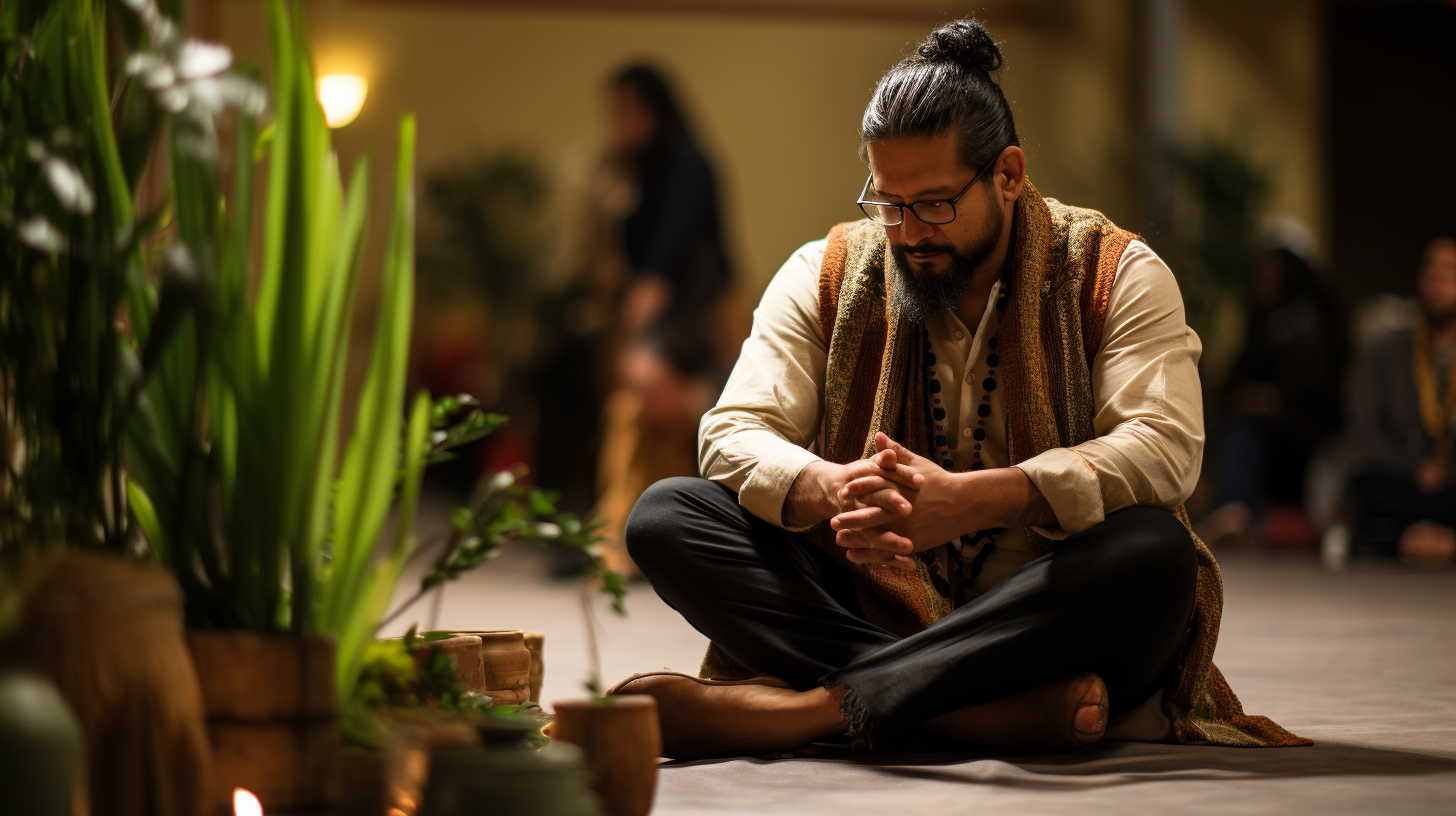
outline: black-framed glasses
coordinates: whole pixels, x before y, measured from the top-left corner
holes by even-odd
[[[997,162],[999,151],[958,194],[951,198],[919,201],[908,204],[896,204],[884,202],[868,201],[865,197],[873,180],[873,173],[867,179],[857,204],[869,219],[883,226],[896,226],[904,221],[904,211],[907,207],[922,222],[931,225],[942,225],[952,222],[956,217],[955,203]]]

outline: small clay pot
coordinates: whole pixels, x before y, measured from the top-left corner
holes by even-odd
[[[472,634],[460,633],[451,633],[451,637],[419,643],[412,651],[416,662],[422,669],[433,653],[437,652],[455,657],[457,678],[471,691],[480,691],[484,678],[482,660],[481,638]],[[438,633],[425,633],[433,635]]]
[[[553,738],[580,746],[586,756],[589,769],[589,786],[599,797],[608,816],[647,816],[654,800],[661,737],[655,698],[645,695],[620,695],[598,700],[579,700],[554,703]]]
[[[528,682],[529,692],[528,700],[539,702],[544,676],[543,652],[544,646],[544,633],[538,632],[524,632],[524,642],[531,655],[531,664]]]
[[[481,684],[472,688],[491,697],[499,704],[521,704],[530,700],[530,677],[532,658],[521,630],[470,630],[460,634],[478,637],[481,641],[483,678]]]

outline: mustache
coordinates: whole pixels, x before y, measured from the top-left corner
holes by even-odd
[[[891,250],[902,257],[910,253],[927,254],[941,252],[953,255],[957,254],[954,249],[949,245],[926,243],[914,245],[893,245]]]

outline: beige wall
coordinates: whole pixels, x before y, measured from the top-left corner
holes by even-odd
[[[1327,258],[1328,244],[1324,158],[1319,0],[1207,0],[1190,4],[1185,45],[1182,137],[1191,138],[1210,133],[1237,140],[1269,175],[1272,185],[1269,207],[1271,214],[1294,216],[1311,229]]]
[[[320,69],[361,72],[370,79],[370,95],[359,120],[334,134],[345,167],[366,151],[383,171],[392,157],[398,114],[411,109],[419,116],[419,169],[426,171],[484,148],[513,147],[527,150],[563,178],[594,153],[602,139],[601,82],[628,59],[646,58],[672,72],[722,178],[732,251],[743,290],[753,298],[792,249],[858,213],[851,203],[866,173],[857,156],[857,121],[877,76],[944,11],[958,12],[958,6],[933,2],[907,4],[904,19],[863,13],[867,3],[848,3],[848,20],[788,15],[560,11],[521,12],[493,4],[324,1],[310,4],[310,31]],[[1137,230],[1135,6],[1131,0],[1047,0],[1021,3],[992,3],[987,22],[1002,42],[1008,65],[1001,76],[1027,150],[1031,175],[1044,194],[1099,209]],[[1275,206],[1304,219],[1321,235],[1323,224],[1318,106],[1317,5],[1313,0],[1197,0],[1186,9],[1183,135],[1243,129],[1258,158],[1276,174]],[[256,0],[216,0],[202,18],[240,54],[266,62],[262,4]],[[383,207],[375,207],[376,250],[383,244]],[[388,173],[375,172],[377,202],[384,202]]]

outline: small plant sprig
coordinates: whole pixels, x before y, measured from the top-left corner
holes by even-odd
[[[625,614],[626,585],[620,573],[606,569],[599,545],[604,522],[557,510],[559,494],[521,483],[528,470],[523,466],[483,478],[467,503],[450,511],[451,530],[439,544],[441,550],[415,593],[381,621],[376,631],[392,622],[432,590],[497,556],[506,543],[519,540],[539,545],[555,542],[581,551],[588,557],[594,577],[600,581],[602,592],[613,598],[613,609],[619,614]],[[431,447],[428,464],[451,459],[449,449],[480,438],[506,425],[507,417],[482,411],[474,398],[462,395],[438,399],[432,413]]]

